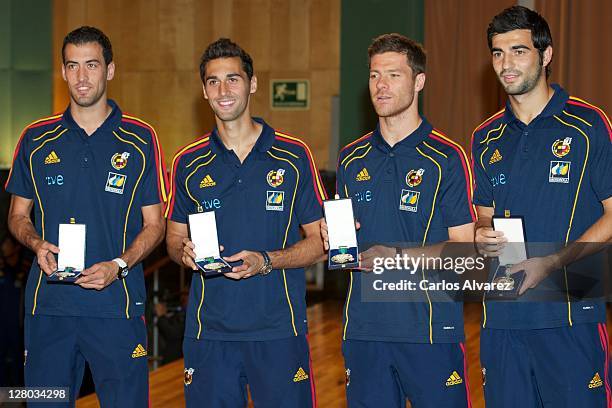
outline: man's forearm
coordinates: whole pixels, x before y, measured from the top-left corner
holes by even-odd
[[[34,252],[36,252],[36,246],[43,241],[42,239],[35,229],[29,217],[26,217],[22,215],[11,215],[8,220],[8,227],[13,236],[22,244]]]
[[[125,252],[120,257],[131,267],[140,262],[163,240],[165,229],[164,223],[160,222],[160,223],[145,225],[141,231],[136,237],[132,243]]]
[[[612,214],[606,213],[601,217],[579,237],[576,241],[569,244],[564,248],[552,256],[555,260],[555,267],[560,268],[599,251],[609,244],[612,239]]]
[[[285,269],[306,267],[323,259],[325,253],[324,250],[322,241],[319,236],[314,235],[306,238],[300,241],[288,248],[280,250],[268,251],[268,256],[269,254],[274,269]]]
[[[166,238],[166,244],[167,252],[169,256],[172,260],[182,266],[183,245],[182,241],[183,239],[181,236],[173,234],[168,234]]]

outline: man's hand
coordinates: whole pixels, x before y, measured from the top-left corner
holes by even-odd
[[[108,261],[102,262],[93,265],[89,268],[85,269],[75,283],[83,288],[101,290],[109,285],[118,278],[119,265],[112,261]]]
[[[59,248],[56,246],[46,241],[41,240],[40,243],[35,246],[34,251],[36,255],[38,263],[41,269],[46,275],[50,275],[54,273],[57,269],[57,263],[54,254],[59,254]]]
[[[196,264],[195,265],[195,260],[196,256],[194,251],[195,247],[192,241],[189,240],[189,238],[183,238],[182,243],[183,244],[182,263],[186,266],[190,268],[195,271],[199,270]]]
[[[519,290],[519,295],[521,295],[529,289],[534,288],[543,280],[551,274],[554,270],[559,269],[556,258],[553,256],[547,256],[545,257],[537,257],[529,259],[514,265],[506,270],[510,274],[514,274],[524,270],[525,274],[525,278]]]
[[[321,235],[323,242],[325,251],[329,251],[329,243],[328,226],[326,223],[325,219],[323,218],[320,225]],[[356,221],[355,220],[355,226],[356,230],[360,230],[360,223]]]
[[[493,257],[499,256],[507,240],[502,231],[495,231],[492,227],[484,226],[479,226],[475,232],[475,242],[478,252],[484,256]]]
[[[384,245],[376,245],[371,247],[367,250],[359,254],[359,269],[369,272],[373,271],[374,258],[395,258],[397,252],[396,248],[383,246]]]
[[[265,262],[265,261],[261,253],[252,251],[243,250],[229,257],[224,257],[225,260],[229,262],[234,262],[242,260],[243,264],[232,268],[232,272],[226,273],[225,276],[234,279],[239,279],[248,278],[259,273]]]

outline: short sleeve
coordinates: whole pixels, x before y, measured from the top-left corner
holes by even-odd
[[[155,135],[152,135],[150,147],[146,158],[145,169],[143,179],[142,206],[152,205],[164,202],[166,196],[164,179],[166,170],[164,167],[160,149],[157,141]]]
[[[471,162],[474,164],[472,168],[473,170],[474,183],[473,204],[478,206],[493,207],[493,187],[488,176],[487,175],[485,170],[477,159],[481,153],[478,149],[478,144],[475,138],[472,144],[471,155],[472,155]]]
[[[465,156],[462,150],[449,155],[447,165],[443,172],[443,183],[441,191],[440,202],[445,227],[451,227],[470,223],[475,221],[475,214],[472,206],[471,187],[472,179]]]
[[[28,142],[27,131],[26,131],[18,143],[15,150],[13,162],[5,188],[7,192],[29,199],[33,199],[33,185],[30,171],[29,160],[28,161],[30,147]]]
[[[296,200],[296,207],[295,212],[300,224],[303,225],[311,223],[323,218],[322,203],[325,198],[326,194],[317,169],[313,160],[309,152],[305,148],[305,156],[301,157],[299,169],[300,175]]]
[[[604,113],[603,117],[599,118],[594,124],[592,137],[590,138],[593,142],[591,149],[593,153],[589,166],[590,178],[591,184],[596,196],[600,202],[612,196],[612,177],[609,176],[612,169],[612,134],[610,129],[610,123]]]
[[[184,180],[185,176],[182,170],[182,161],[180,158],[176,160],[171,177],[171,189],[169,193],[169,197],[167,213],[167,218],[173,221],[185,224],[187,224],[187,218],[189,213],[188,204],[189,201],[185,186]]]

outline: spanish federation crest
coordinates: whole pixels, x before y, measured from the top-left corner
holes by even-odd
[[[184,371],[184,383],[185,385],[189,385],[192,383],[194,370],[193,368],[185,368]]]
[[[553,155],[559,158],[561,158],[565,156],[570,152],[572,139],[571,137],[567,137],[563,139],[558,139],[553,143],[552,147],[552,151]]]
[[[114,169],[116,170],[120,170],[126,167],[127,166],[127,162],[130,155],[130,153],[128,152],[125,152],[121,153],[116,153],[112,156],[111,160],[111,164]]]
[[[409,187],[415,187],[419,185],[422,181],[422,177],[424,173],[425,169],[419,168],[421,169],[415,170],[413,169],[408,172],[406,176],[406,182]]]
[[[267,175],[267,181],[270,186],[275,188],[280,186],[283,183],[285,170],[283,169],[280,169],[276,170],[271,170]]]

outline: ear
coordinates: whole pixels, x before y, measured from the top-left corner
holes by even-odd
[[[546,67],[551,63],[553,55],[553,51],[552,46],[549,46],[544,50],[543,55],[543,62],[542,60],[543,67]]]
[[[62,68],[61,66],[62,72],[62,77],[67,83],[66,70],[65,66],[62,62]]]
[[[107,67],[107,80],[109,81],[113,79],[114,77],[115,70],[115,66],[114,62],[110,62]]]
[[[415,78],[415,92],[420,92],[424,87],[426,79],[426,77],[425,73],[419,73]]]
[[[257,90],[257,77],[254,75],[253,75],[250,82],[250,94],[254,94]]]
[[[209,99],[206,91],[205,84],[203,84],[202,87],[203,95],[206,100],[208,100]]]

